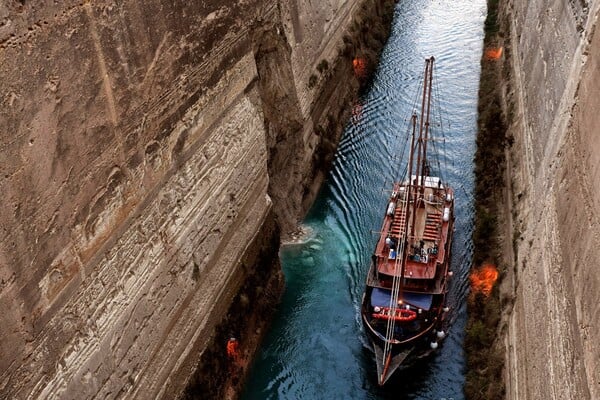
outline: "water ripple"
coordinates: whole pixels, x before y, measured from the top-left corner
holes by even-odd
[[[381,62],[370,90],[354,107],[354,114],[343,135],[329,177],[305,222],[316,234],[303,245],[284,248],[281,254],[287,285],[283,300],[247,384],[243,399],[310,399],[333,398],[354,399],[384,399],[401,397],[412,399],[462,398],[465,363],[462,350],[466,312],[464,301],[469,289],[467,277],[472,256],[473,206],[473,179],[472,162],[475,146],[477,95],[485,0],[401,0],[396,7],[392,34],[382,54]],[[376,238],[371,232],[379,230],[390,182],[402,172],[402,151],[406,149],[406,135],[411,113],[416,107],[425,57],[436,56],[436,81],[441,97],[434,106],[444,111],[446,119],[433,121],[432,128],[443,132],[446,139],[431,146],[446,153],[439,162],[456,194],[456,228],[451,269],[455,272],[448,297],[454,322],[450,335],[437,355],[423,368],[411,371],[393,387],[379,388],[376,383],[373,356],[361,325],[359,312],[365,277]]]

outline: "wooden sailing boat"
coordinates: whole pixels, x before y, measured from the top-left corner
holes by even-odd
[[[402,181],[394,183],[367,278],[361,309],[363,324],[375,350],[378,380],[382,386],[401,365],[408,365],[434,351],[446,335],[447,314],[446,299],[452,237],[454,218],[454,191],[437,176],[431,176],[430,160],[427,155],[428,143],[433,140],[430,129],[430,113],[431,109],[434,57],[425,60],[425,71],[420,115],[413,113],[411,120],[412,130],[406,178]]]

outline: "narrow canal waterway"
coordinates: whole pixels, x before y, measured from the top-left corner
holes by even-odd
[[[477,97],[483,29],[486,10],[485,0],[400,0],[396,7],[392,33],[384,51],[371,90],[361,99],[362,113],[345,130],[331,173],[304,224],[313,231],[305,243],[283,247],[281,254],[286,281],[286,290],[272,326],[254,364],[242,399],[261,399],[462,399],[465,369],[463,342],[466,313],[465,299],[468,289],[468,275],[472,251],[471,235],[473,228],[473,167],[477,114]],[[444,113],[446,179],[456,190],[456,226],[452,264],[454,274],[449,300],[455,320],[449,336],[437,354],[420,368],[401,373],[400,379],[382,389],[377,385],[374,358],[362,328],[359,312],[366,274],[376,238],[370,231],[379,229],[387,197],[384,191],[401,168],[392,155],[398,149],[414,104],[415,97],[422,75],[424,58],[435,55],[440,106]]]

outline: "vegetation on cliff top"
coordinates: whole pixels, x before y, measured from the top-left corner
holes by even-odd
[[[502,194],[504,186],[505,148],[513,142],[506,136],[507,124],[503,111],[501,93],[502,73],[500,60],[483,56],[481,64],[481,73],[479,93],[477,149],[475,157],[475,206],[476,212],[473,239],[474,248],[473,263],[475,269],[486,263],[496,264],[502,277],[503,269],[499,262],[498,206],[502,201]],[[468,301],[469,317],[466,330],[465,347],[468,371],[466,376],[465,395],[467,399],[502,399],[504,395],[503,369],[504,359],[502,346],[496,340],[502,308],[498,283],[489,295],[473,290]],[[502,37],[501,20],[499,20],[499,0],[488,0],[488,13],[485,22],[484,49],[497,48]]]

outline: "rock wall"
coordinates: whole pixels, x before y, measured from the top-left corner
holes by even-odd
[[[274,219],[285,229],[291,229],[312,199],[322,176],[321,170],[341,132],[341,121],[358,86],[350,68],[354,50],[365,43],[348,32],[353,23],[361,18],[382,20],[391,1],[328,0],[314,4],[308,0],[175,2],[166,0],[30,2],[11,0],[0,4],[0,188],[3,197],[0,224],[0,398],[170,398],[182,394],[204,352],[217,338],[216,329],[245,283],[266,268],[278,275],[278,264],[249,256],[279,243],[279,230],[271,228]]]
[[[508,275],[514,301],[506,319],[506,350],[507,398],[600,399],[600,308],[597,294],[600,289],[600,273],[596,262],[600,259],[600,165],[597,111],[600,107],[599,93],[600,71],[600,35],[596,27],[600,2],[556,0],[549,2],[529,2],[505,1],[504,16],[509,23],[505,44],[510,51],[511,90],[507,91],[508,112],[514,121],[511,132],[515,139],[510,154],[514,226],[513,241],[516,251],[513,269]]]
[[[395,3],[391,0],[366,1],[352,0],[332,0],[314,3],[309,0],[295,0],[280,3],[282,30],[278,27],[261,33],[256,52],[258,73],[260,90],[266,122],[270,182],[269,193],[273,200],[275,213],[285,235],[295,228],[299,219],[310,207],[333,159],[334,151],[360,86],[369,83],[354,74],[352,60],[357,57],[364,59],[371,72],[376,65],[379,53],[388,38]]]

